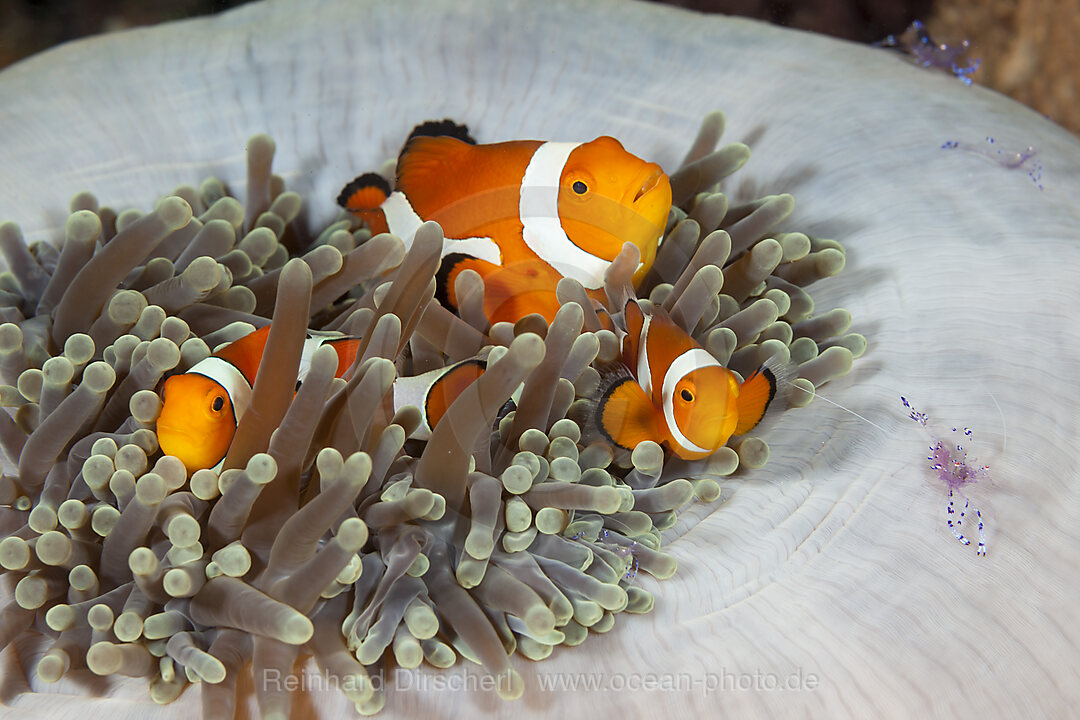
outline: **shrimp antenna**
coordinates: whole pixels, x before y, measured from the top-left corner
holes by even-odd
[[[808,390],[788,381],[786,384],[790,387],[795,388],[807,394],[811,395],[836,407],[862,420],[885,433],[889,432],[884,429],[884,428],[858,413],[824,397],[813,391]]]
[[[994,403],[998,411],[1001,418],[1003,432],[1002,449],[1002,454],[1005,453],[1007,437],[1007,429],[1005,417],[1001,407],[993,394],[990,394],[991,399]]]

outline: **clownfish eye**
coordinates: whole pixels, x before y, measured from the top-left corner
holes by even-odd
[[[683,389],[680,394],[682,399],[687,402],[691,402],[694,400],[694,396],[692,392],[686,389]]]
[[[582,181],[578,180],[573,183],[572,188],[575,193],[579,195],[585,194],[588,190],[588,186]]]
[[[223,409],[224,405],[224,398],[219,395],[214,397],[212,404],[212,410],[215,412],[219,412]]]

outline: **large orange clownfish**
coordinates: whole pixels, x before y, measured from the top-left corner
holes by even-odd
[[[161,451],[179,458],[190,473],[202,468],[216,468],[223,461],[234,436],[238,422],[250,405],[253,386],[270,330],[268,325],[231,343],[191,367],[187,372],[167,377],[161,388],[162,406],[155,426]],[[413,377],[399,377],[394,381],[393,402],[395,411],[406,405],[415,405],[421,410],[422,424],[411,436],[418,439],[426,439],[454,399],[485,371],[486,365],[484,359],[469,359]],[[302,350],[297,387],[309,372],[312,354],[323,344],[332,346],[338,355],[337,377],[341,377],[352,365],[360,343],[358,338],[343,335],[309,330]]]
[[[627,333],[622,339],[621,358],[629,374],[616,375],[602,388],[596,409],[597,423],[605,436],[617,445],[631,450],[646,439],[662,444],[678,457],[689,460],[706,457],[722,447],[731,436],[745,434],[757,425],[776,396],[778,380],[773,368],[766,364],[742,382],[687,334],[659,307],[647,316],[632,298],[627,303],[624,314]]]
[[[484,310],[490,322],[513,322],[530,313],[540,313],[550,322],[559,308],[554,289],[562,277],[577,279],[595,299],[603,301],[603,274],[627,241],[639,248],[640,265],[633,279],[635,285],[652,265],[671,207],[671,184],[661,168],[626,151],[616,139],[604,136],[585,143],[517,141],[477,145],[464,126],[448,121],[424,123],[413,130],[398,157],[395,190],[377,173],[364,174],[347,185],[338,198],[339,204],[365,220],[374,233],[390,231],[403,239],[407,250],[422,221],[438,221],[445,236],[437,289],[439,300],[456,309],[455,279],[462,270],[473,269],[484,279]]]

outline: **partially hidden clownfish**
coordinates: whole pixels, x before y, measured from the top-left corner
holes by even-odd
[[[529,141],[477,144],[465,127],[448,120],[424,123],[413,130],[397,158],[395,191],[380,174],[365,173],[348,184],[337,198],[340,205],[365,220],[374,233],[392,231],[410,248],[415,231],[423,221],[438,221],[445,235],[436,297],[456,310],[455,280],[461,271],[472,268],[484,279],[484,310],[490,322],[513,322],[533,312],[551,321],[560,306],[554,289],[563,276],[579,281],[593,298],[603,301],[603,274],[627,241],[638,247],[641,262],[633,278],[635,286],[652,265],[671,207],[671,184],[660,166],[628,153],[617,140],[606,135],[585,143]]]
[[[240,419],[250,406],[253,386],[269,334],[268,325],[227,345],[194,365],[186,372],[168,377],[161,386],[162,407],[156,422],[156,430],[161,451],[179,458],[190,473],[200,469],[218,467],[225,458]],[[406,405],[415,405],[421,410],[422,424],[411,437],[426,440],[454,399],[485,371],[486,362],[475,357],[413,377],[399,377],[394,381],[393,402],[395,411]],[[336,377],[341,377],[353,364],[360,342],[359,338],[309,330],[302,351],[297,384],[297,388],[310,369],[311,358],[317,348],[325,344],[331,346],[338,354]]]
[[[600,431],[614,444],[631,450],[646,439],[662,444],[678,457],[689,460],[706,457],[722,447],[731,436],[745,434],[757,425],[776,396],[778,380],[774,367],[768,362],[742,382],[687,334],[659,307],[646,315],[634,299],[627,301],[624,314],[627,333],[622,337],[621,359],[629,373],[614,374],[601,388],[595,411]]]

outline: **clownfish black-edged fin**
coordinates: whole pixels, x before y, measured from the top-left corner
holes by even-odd
[[[465,269],[471,269],[479,273],[482,277],[499,269],[497,266],[464,253],[449,253],[443,257],[439,268],[436,273],[436,284],[435,299],[446,307],[456,309],[458,304],[451,301],[450,292],[458,274]]]
[[[776,379],[771,370],[763,367],[754,373],[742,383],[736,403],[739,419],[733,434],[738,435],[744,434],[758,425],[776,394]]]
[[[771,357],[763,363],[761,367],[745,379],[740,387],[740,393],[736,403],[739,420],[732,435],[742,435],[759,426],[767,412],[771,418],[776,410],[781,410],[788,405],[786,388],[790,385],[791,369],[775,357]]]
[[[388,231],[384,214],[380,207],[390,194],[391,190],[390,184],[385,178],[378,174],[369,172],[359,176],[346,185],[337,198],[337,203],[346,210],[362,219],[368,226],[374,235]]]
[[[641,442],[648,440],[659,442],[656,408],[635,379],[624,368],[624,372],[609,372],[607,378],[602,378],[595,410],[596,425],[606,439],[616,445],[626,449],[632,450]]]
[[[485,372],[487,365],[486,360],[478,359],[470,359],[453,366],[438,378],[428,390],[424,402],[423,410],[425,419],[431,428],[435,427],[455,400],[474,382]]]
[[[462,168],[467,166],[468,158],[473,146],[466,142],[451,136],[418,136],[410,139],[400,153],[396,168],[397,189],[403,192],[417,211],[423,214],[422,208],[431,204],[443,194],[448,177],[453,177],[459,174]]]
[[[414,138],[421,137],[452,137],[472,145],[478,144],[476,140],[472,137],[466,125],[457,123],[447,117],[440,121],[430,120],[415,126],[406,140],[405,146]]]

